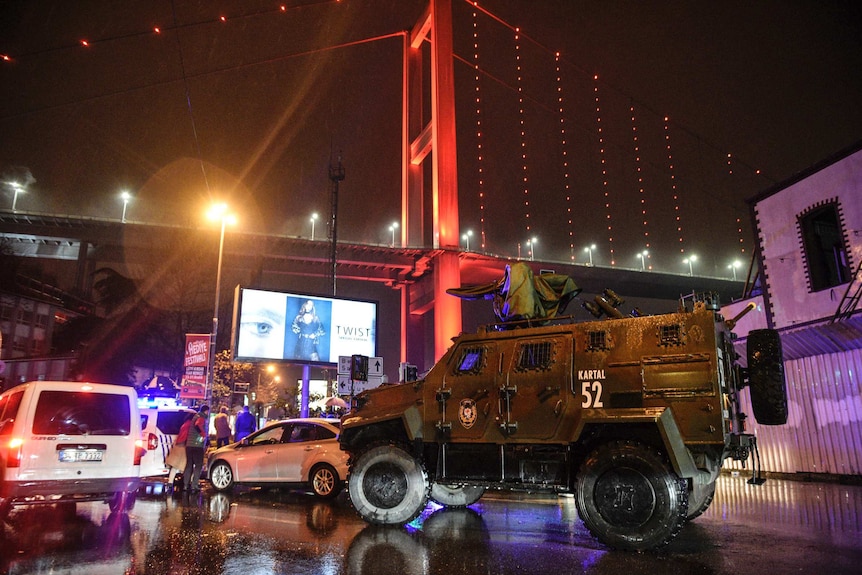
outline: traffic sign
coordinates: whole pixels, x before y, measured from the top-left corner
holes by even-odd
[[[337,386],[339,395],[348,396],[352,394],[355,395],[366,390],[375,388],[382,384],[382,376],[369,376],[368,381],[351,381],[349,374],[337,374]]]
[[[338,363],[337,374],[350,374],[351,368],[351,356],[338,356]]]
[[[370,357],[368,364],[368,378],[370,382],[373,377],[382,377],[383,373],[383,357]]]

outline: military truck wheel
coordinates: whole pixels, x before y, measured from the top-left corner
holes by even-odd
[[[688,500],[688,509],[687,520],[692,520],[700,516],[708,509],[714,498],[716,487],[716,482],[714,481],[705,485],[695,485],[689,493]]]
[[[685,524],[687,509],[687,487],[685,481],[676,475],[665,457],[654,448],[632,441],[614,441],[599,446],[584,461],[578,473],[576,501],[578,512],[590,532],[604,544],[619,549],[641,551],[661,546],[672,540]]]
[[[787,394],[780,337],[776,330],[766,329],[749,331],[747,348],[748,368],[752,408],[757,422],[764,425],[782,425],[786,423],[788,414]]]
[[[466,485],[442,484],[436,482],[432,484],[430,492],[430,498],[436,502],[448,508],[461,508],[469,506],[479,500],[483,495],[486,489],[480,486]]]
[[[376,444],[359,454],[350,467],[348,478],[348,489],[351,502],[358,513],[368,522],[378,524],[401,524],[409,522],[418,516],[426,505],[430,489],[427,473],[423,464],[414,457],[402,446],[387,444]]]

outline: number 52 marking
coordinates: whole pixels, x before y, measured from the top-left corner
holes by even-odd
[[[583,408],[603,408],[602,393],[602,383],[599,381],[588,382],[590,381],[581,381],[583,399],[581,404]]]

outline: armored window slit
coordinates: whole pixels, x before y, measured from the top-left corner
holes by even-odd
[[[517,371],[544,370],[548,369],[553,362],[553,346],[551,341],[534,342],[522,343],[519,348],[518,356]]]
[[[587,336],[586,347],[587,351],[603,351],[609,349],[608,336],[607,331],[588,331]]]
[[[685,342],[685,334],[683,328],[680,324],[671,324],[658,327],[658,344],[662,346],[670,346],[683,345]]]
[[[478,374],[482,371],[486,361],[486,348],[481,346],[474,347],[465,347],[461,352],[455,373],[461,375],[473,375]]]

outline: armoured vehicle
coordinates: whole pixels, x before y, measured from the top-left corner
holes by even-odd
[[[731,328],[741,315],[726,321],[720,314],[716,295],[682,297],[678,312],[652,316],[624,317],[618,308],[623,301],[610,290],[585,305],[597,318],[576,323],[569,317],[547,318],[538,326],[521,314],[514,325],[496,324],[457,337],[445,355],[420,379],[368,390],[354,398],[352,409],[342,420],[341,447],[351,453],[348,481],[349,497],[360,516],[374,524],[403,524],[417,518],[430,499],[449,507],[464,507],[477,501],[487,489],[544,490],[573,494],[581,520],[598,540],[613,548],[642,551],[664,545],[710,505],[721,466],[726,458],[745,461],[757,448],[755,437],[745,431],[746,415],[740,410],[740,392],[750,385],[752,408],[759,423],[773,425],[786,423],[787,402],[779,338],[773,330],[755,330],[748,335],[747,368],[740,367]],[[751,483],[762,483],[756,456]],[[512,283],[507,270],[506,290]]]

